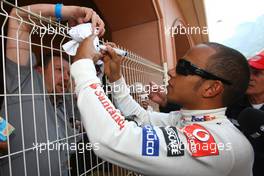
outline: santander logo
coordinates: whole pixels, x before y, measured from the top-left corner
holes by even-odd
[[[106,96],[102,89],[97,89],[98,88],[100,87],[100,84],[92,84],[89,86],[93,89],[96,89],[94,92],[96,96],[97,96],[99,101],[100,101],[104,108],[109,114],[116,123],[120,128],[120,130],[124,127],[125,123],[124,117],[120,114],[118,112],[111,102],[110,101]]]

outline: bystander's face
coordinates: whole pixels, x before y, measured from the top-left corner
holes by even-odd
[[[63,59],[62,59],[59,57],[54,57],[53,60],[53,67],[52,65],[52,61],[50,61],[44,71],[45,75],[45,80],[46,88],[49,93],[54,92],[54,86],[55,88],[55,93],[62,93],[64,87],[64,92],[66,92],[68,91],[69,79],[70,78],[69,71],[69,63]]]
[[[176,69],[174,68],[167,73],[170,77],[169,83],[167,87],[167,95],[168,101],[173,102],[180,104],[185,108],[195,108],[196,104],[198,103],[202,96],[201,90],[199,90],[199,83],[203,84],[202,83],[202,79],[203,80],[200,76],[194,75],[180,75],[176,73]],[[201,68],[205,68],[209,57],[216,52],[212,49],[206,45],[201,44],[190,49],[184,57],[184,59]]]
[[[264,70],[261,70],[255,69],[251,67],[250,81],[249,86],[247,90],[247,94],[250,95],[263,95],[264,93]]]

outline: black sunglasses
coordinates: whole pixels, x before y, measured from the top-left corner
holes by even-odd
[[[218,80],[228,85],[229,85],[233,84],[229,81],[225,79],[219,77],[202,69],[197,67],[190,62],[184,59],[180,59],[177,64],[176,69],[176,73],[180,75],[186,75],[184,76],[191,75],[197,75],[205,79],[214,80]]]

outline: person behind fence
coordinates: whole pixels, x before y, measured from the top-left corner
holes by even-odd
[[[95,151],[101,158],[137,172],[147,175],[164,175],[229,176],[247,176],[252,175],[253,155],[253,150],[249,142],[244,136],[225,116],[226,106],[246,91],[249,80],[249,68],[245,57],[238,51],[217,43],[208,43],[200,44],[191,48],[183,58],[179,60],[175,68],[168,72],[170,77],[167,97],[172,101],[183,105],[181,111],[169,113],[147,112],[131,97],[125,81],[120,72],[121,59],[108,44],[107,52],[104,58],[105,66],[105,73],[113,87],[118,86],[118,91],[113,91],[114,101],[119,110],[115,107],[105,94],[96,75],[94,63],[101,54],[97,52],[93,46],[93,35],[83,41],[80,45],[71,67],[71,73],[75,81],[79,108],[84,126],[92,143],[99,143],[99,150]],[[125,121],[123,116],[136,115],[135,121]]]
[[[231,106],[227,108],[227,113],[226,113],[229,119],[240,129],[239,123],[237,122],[237,118],[240,113],[245,109],[249,107],[260,110],[260,111],[264,111],[264,53],[259,53],[248,60],[251,72],[250,73],[250,82],[245,96],[243,96]],[[255,139],[249,136],[248,137],[253,147],[255,153],[255,157],[253,171],[254,176],[258,176],[263,175],[263,173],[264,153],[263,152],[264,144],[263,140],[261,140]],[[249,116],[248,120],[250,121],[251,119]]]
[[[33,68],[36,64],[36,59],[35,54],[31,53],[29,41],[30,34],[33,26],[29,24],[28,13],[14,9],[10,13],[6,46],[5,66],[6,68],[6,82],[7,100],[7,104],[4,103],[2,107],[1,116],[8,120],[15,127],[14,134],[9,137],[10,155],[0,156],[0,175],[39,175],[43,176],[50,175],[68,175],[69,157],[69,149],[66,145],[73,141],[73,137],[67,137],[74,134],[69,122],[69,118],[72,108],[67,108],[67,101],[64,107],[64,100],[60,98],[67,89],[67,86],[70,80],[69,73],[69,62],[60,55],[50,55],[44,58],[43,67]],[[75,6],[64,6],[61,4],[34,4],[22,8],[30,11],[38,15],[40,11],[42,16],[55,18],[59,20],[67,21],[73,25],[91,21],[94,27],[98,27],[101,35],[104,33],[104,23],[96,13],[90,8]],[[18,21],[22,17],[24,22]],[[39,18],[34,22],[38,24]],[[60,148],[61,145],[66,148]]]
[[[246,92],[246,95],[239,99],[236,103],[229,107],[227,111],[227,115],[232,121],[237,119],[238,114],[244,109],[248,107],[251,107],[264,111],[264,53],[253,56],[248,61],[250,68],[251,72],[250,73],[250,81],[249,86]]]

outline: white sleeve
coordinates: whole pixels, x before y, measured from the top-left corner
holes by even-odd
[[[75,80],[78,97],[78,106],[81,113],[83,123],[91,143],[98,143],[98,148],[93,150],[98,156],[108,161],[126,168],[143,174],[155,176],[166,175],[185,175],[192,176],[196,175],[211,176],[219,176],[228,171],[231,166],[230,162],[223,162],[220,156],[193,157],[192,154],[184,150],[184,144],[188,141],[181,130],[175,127],[159,127],[148,125],[141,127],[137,126],[135,122],[127,122],[117,109],[113,105],[104,93],[99,80],[96,75],[92,60],[84,59],[76,62],[71,67],[71,73]],[[228,152],[228,156],[232,156]]]
[[[138,104],[133,98],[130,94],[130,91],[123,77],[120,78],[120,79],[110,84],[111,89],[113,94],[114,102],[118,109],[126,116],[132,115],[136,115],[137,119],[135,119],[139,125],[144,125],[149,124],[159,126],[175,125],[175,124],[178,119],[178,117],[174,115],[168,113],[164,113],[149,111],[147,111]]]

